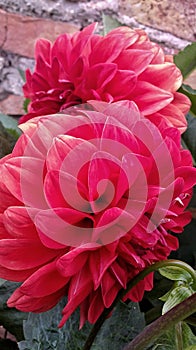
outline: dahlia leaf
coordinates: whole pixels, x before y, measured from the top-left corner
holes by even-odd
[[[186,95],[187,96],[188,96],[191,101],[191,110],[196,116],[196,89],[194,89],[190,86],[186,84],[182,84],[182,85],[179,91]]]
[[[193,290],[188,286],[185,285],[185,286],[180,285],[175,288],[172,289],[170,293],[168,298],[165,303],[162,310],[162,314],[164,314],[174,307],[174,306],[178,304],[193,294]]]
[[[1,142],[0,153],[0,158],[3,157],[11,152],[17,140],[18,136],[16,133],[16,131],[12,129],[6,129],[1,121],[1,117],[2,115],[0,113],[0,138]]]
[[[112,17],[107,15],[103,14],[102,19],[103,20],[104,34],[105,35],[111,31],[111,30],[116,28],[122,25],[119,21]]]
[[[13,308],[8,308],[6,303],[8,299],[10,296],[18,286],[20,284],[13,282],[4,281],[4,283],[0,285],[0,324],[4,326],[4,328],[10,332],[12,334],[19,340],[23,339],[23,327],[22,329],[23,320],[27,318],[28,313],[21,312]]]
[[[6,281],[6,280],[0,278],[0,286],[2,286]]]
[[[174,61],[178,68],[180,69],[184,79],[196,68],[196,43],[192,43],[191,45],[186,46],[184,50],[180,51],[177,55],[174,56]]]
[[[30,99],[28,98],[26,98],[23,103],[23,108],[26,114],[27,112],[28,114],[28,106],[30,102]]]
[[[163,334],[160,338],[156,340],[156,344],[155,344],[150,348],[148,349],[153,350],[175,350],[177,349],[174,335],[175,333],[175,327],[171,327],[171,329]],[[185,322],[181,322],[181,332],[183,347],[184,350],[196,350],[196,346],[194,345],[196,342],[196,337],[193,333],[190,328]]]
[[[22,350],[60,350],[64,349],[69,350],[80,350],[87,336],[90,331],[91,326],[89,324],[85,324],[81,331],[79,328],[79,312],[76,312],[71,316],[63,327],[59,329],[58,326],[59,321],[62,315],[61,312],[64,306],[66,301],[62,300],[57,306],[50,310],[46,312],[40,314],[36,314],[30,313],[27,320],[24,323],[24,330],[25,340],[18,343],[19,349]]]
[[[140,333],[145,326],[144,314],[140,312],[139,305],[140,304],[131,302],[127,304],[120,302],[109,319],[106,320],[97,337],[92,347],[92,350],[98,350],[102,349],[107,350],[111,350],[111,343],[113,350],[119,350],[123,349],[125,345],[133,339],[136,335]]]
[[[24,329],[25,341],[18,342],[19,350],[60,350],[64,349],[69,350],[81,350],[92,327],[89,323],[86,323],[80,331],[79,328],[79,309],[70,317],[62,328],[58,329],[57,326],[61,317],[61,312],[66,300],[59,303],[56,307],[49,311],[39,314],[29,314],[27,321],[24,322]],[[92,346],[92,350],[98,350],[103,349],[107,350],[111,349],[111,342],[113,345],[113,350],[117,350],[121,349],[143,329],[145,325],[144,315],[140,312],[138,303],[130,302],[128,305],[120,302],[109,319],[106,320],[95,341]]]
[[[194,334],[193,333],[190,327],[184,322],[182,322],[182,330],[183,344],[185,348],[185,350],[188,350],[189,347],[192,347],[192,350],[196,350],[196,335]],[[194,349],[193,347],[194,345]],[[190,348],[189,350],[191,350]]]
[[[187,129],[182,136],[183,140],[187,146],[191,153],[195,162],[196,162],[196,136],[195,138],[196,132],[196,118],[193,113],[189,112],[186,117],[187,119],[188,125]]]
[[[168,311],[176,305],[178,304],[193,294],[196,290],[196,274],[192,268],[190,266],[190,273],[188,269],[182,267],[176,266],[167,266],[159,269],[159,273],[163,276],[175,282],[171,290],[161,297],[160,300],[165,301],[162,311],[162,315]]]
[[[19,68],[18,67],[18,71],[24,83],[26,80],[26,78],[25,71]]]
[[[3,125],[7,132],[16,138],[16,141],[19,136],[20,136],[21,132],[19,128],[18,129],[18,124],[17,120],[13,118],[10,116],[0,113],[0,121]]]
[[[160,274],[165,277],[171,280],[176,281],[180,281],[178,280],[189,283],[192,282],[192,278],[190,274],[185,270],[182,268],[175,266],[171,266],[167,267],[164,267],[160,269],[159,270]]]
[[[168,291],[168,292],[158,299],[162,300],[160,301],[165,301],[165,303],[168,299],[171,293],[171,290]]]

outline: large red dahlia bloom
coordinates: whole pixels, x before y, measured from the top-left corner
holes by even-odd
[[[78,104],[92,99],[105,101],[109,103],[125,99],[134,101],[141,112],[155,123],[160,116],[166,119],[169,125],[173,125],[179,128],[181,132],[185,131],[186,125],[185,115],[190,107],[190,100],[184,95],[176,92],[182,83],[182,76],[180,71],[173,62],[171,56],[165,55],[160,46],[150,41],[146,33],[139,29],[134,30],[127,27],[120,27],[113,30],[104,37],[94,34],[95,24],[93,24],[74,34],[68,34],[60,35],[52,45],[49,41],[41,39],[37,41],[35,52],[36,66],[33,74],[27,69],[26,76],[26,83],[24,87],[24,95],[31,101],[28,107],[28,113],[21,118],[21,123],[33,117],[58,112],[72,105]]]
[[[104,308],[111,305],[119,290],[126,287],[128,282],[143,269],[152,263],[167,258],[170,252],[178,248],[178,239],[167,231],[181,232],[190,219],[190,214],[185,209],[190,199],[191,189],[195,181],[196,170],[192,166],[190,152],[180,148],[180,133],[176,128],[166,127],[165,123],[158,128],[139,113],[135,104],[128,101],[109,104],[92,100],[93,110],[88,106],[67,108],[67,114],[60,114],[37,117],[21,125],[24,134],[19,138],[12,153],[0,160],[0,182],[0,277],[11,280],[24,282],[8,300],[8,305],[23,311],[41,312],[52,308],[64,295],[68,295],[68,301],[63,311],[62,326],[79,305],[82,325],[87,320],[93,324],[100,315]],[[152,289],[152,275],[147,277],[129,292],[126,297],[134,301],[141,300],[144,291]]]

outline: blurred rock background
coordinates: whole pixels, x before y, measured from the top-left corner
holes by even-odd
[[[152,40],[157,42],[162,45],[167,53],[175,54],[196,39],[196,8],[194,0],[177,0],[173,1],[167,0],[107,0],[103,1],[89,0],[78,1],[52,0],[0,0],[0,108],[0,112],[12,115],[20,115],[24,113],[23,106],[22,86],[24,82],[23,79],[23,72],[28,68],[33,69],[34,63],[34,45],[37,38],[44,37],[54,41],[58,34],[65,32],[73,32],[95,21],[99,22],[99,29],[102,30],[102,15],[104,14],[112,16],[117,19],[123,24],[132,27],[139,27],[145,29]],[[195,73],[189,79],[189,83],[195,86]]]

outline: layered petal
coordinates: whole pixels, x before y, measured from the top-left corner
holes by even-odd
[[[146,118],[150,118],[156,124],[159,117],[163,117],[168,125],[173,125],[183,132],[186,127],[185,115],[190,107],[190,101],[183,94],[176,92],[182,84],[182,76],[180,71],[173,62],[172,56],[165,55],[160,46],[150,41],[146,33],[140,29],[132,29],[125,26],[114,29],[105,36],[94,34],[96,25],[94,23],[73,34],[60,34],[53,44],[46,40],[41,39],[36,43],[35,54],[36,65],[33,74],[27,69],[26,76],[26,82],[23,88],[24,94],[30,101],[27,114],[21,118],[20,122],[24,122],[34,117],[58,112],[73,105],[86,102],[91,99],[112,103],[125,99],[135,102]]]

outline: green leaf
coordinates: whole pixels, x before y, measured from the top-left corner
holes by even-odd
[[[183,345],[186,350],[187,350],[187,347],[191,347],[196,350],[196,337],[193,333],[191,329],[186,322],[182,322],[182,331]],[[195,348],[192,347],[194,346]]]
[[[24,82],[26,81],[26,78],[25,71],[19,68],[18,67],[18,71],[21,77]]]
[[[163,276],[171,280],[176,281],[183,281],[188,283],[192,282],[192,278],[191,274],[188,273],[188,271],[180,267],[174,266],[167,266],[169,267],[164,267],[159,269],[159,273]]]
[[[4,281],[4,283],[0,285],[0,325],[3,325],[5,329],[6,329],[11,333],[19,340],[23,339],[23,320],[27,318],[27,313],[24,313],[17,310],[13,308],[8,308],[6,303],[8,299],[10,296],[19,285],[19,283]]]
[[[107,350],[120,350],[124,349],[125,345],[135,338],[135,336],[139,334],[145,326],[144,314],[140,311],[138,303],[131,302],[127,304],[120,302],[114,311],[111,318],[107,319],[101,329],[97,337],[95,342],[92,347],[92,350],[98,350],[102,349]]]
[[[189,97],[189,98],[191,101],[191,106],[190,110],[196,115],[196,90],[192,88],[192,87],[186,84],[182,84],[181,89],[180,87],[179,92],[183,93],[184,94]]]
[[[17,140],[18,136],[19,135],[15,136],[12,134],[16,131],[15,130],[5,129],[1,122],[0,120],[0,158],[1,158],[8,154],[12,152],[14,146]]]
[[[149,349],[152,350],[178,350],[176,349],[175,338],[175,329],[173,326],[169,331],[164,333],[160,338],[156,340],[156,344],[155,344]]]
[[[152,350],[177,350],[176,344],[175,341],[175,327],[172,327],[169,331],[163,334],[160,338],[156,340],[156,344],[155,344],[149,349]],[[181,322],[182,326],[181,328],[182,332],[183,346],[183,350],[196,350],[195,346],[196,342],[196,337],[193,333],[190,328],[185,322]]]
[[[162,296],[158,298],[162,301],[167,301],[170,295],[171,291],[173,288],[170,290]]]
[[[164,304],[162,311],[162,314],[164,314],[178,304],[190,296],[195,292],[188,286],[179,285],[171,290],[165,303]]]
[[[0,286],[2,286],[6,281],[6,280],[0,278]]]
[[[21,131],[18,127],[18,123],[16,119],[12,118],[11,116],[5,115],[1,113],[0,114],[0,122],[2,123],[4,127],[7,131],[8,132],[13,135],[14,133],[18,138],[19,136],[20,134],[21,136]]]
[[[195,162],[196,162],[196,117],[190,112],[189,112],[186,117],[187,119],[188,125],[187,129],[183,134],[182,136],[183,140],[187,146],[191,153]]]
[[[64,326],[60,329],[57,328],[59,322],[62,316],[61,312],[65,304],[65,300],[59,303],[56,307],[49,311],[39,314],[29,314],[27,321],[24,322],[24,329],[25,341],[19,342],[18,345],[20,350],[60,350],[64,349],[69,350],[81,350],[91,330],[92,326],[87,322],[81,330],[79,330],[79,310],[76,311],[68,320]],[[117,306],[110,318],[106,320],[95,341],[92,347],[92,350],[98,350],[102,349],[107,350],[111,350],[111,343],[113,350],[119,350],[123,349],[124,345],[134,338],[144,327],[145,323],[143,314],[140,312],[138,304],[130,302],[128,305],[121,303]]]
[[[122,25],[119,21],[110,16],[103,14],[102,19],[103,20],[104,34],[105,35],[111,31],[112,30]]]
[[[30,102],[30,99],[26,98],[24,101],[23,106],[23,108],[26,114],[28,111],[28,106]]]
[[[90,331],[91,327],[88,323],[79,331],[79,312],[77,311],[71,316],[63,327],[59,329],[58,325],[62,317],[62,310],[66,304],[66,300],[62,300],[61,302],[57,304],[54,308],[46,312],[40,314],[36,314],[30,313],[27,320],[24,323],[24,328],[25,341],[19,342],[18,345],[20,350],[60,350],[64,349],[69,350],[80,350],[86,338]]]
[[[177,66],[181,71],[182,75],[183,75],[184,79],[196,68],[196,43],[192,43],[192,44],[187,46],[184,50],[180,51],[177,55],[174,56],[174,61]]]

